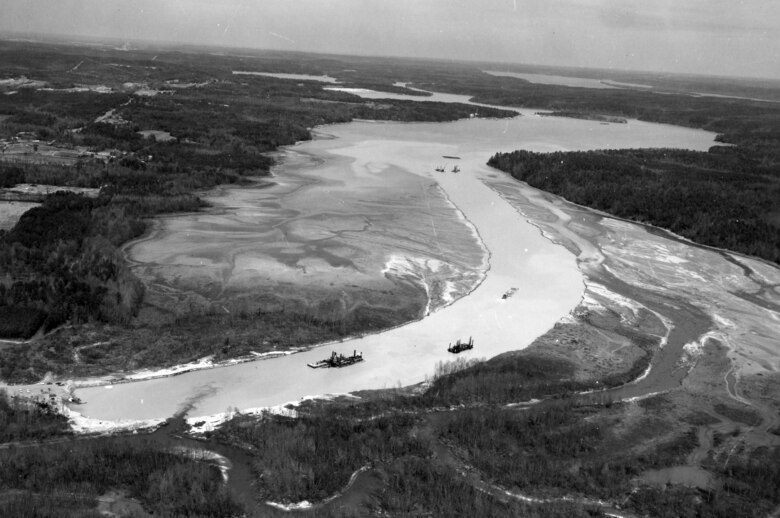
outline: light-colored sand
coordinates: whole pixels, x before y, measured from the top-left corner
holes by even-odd
[[[100,188],[93,188],[75,187],[51,185],[39,184],[18,184],[6,191],[13,193],[39,195],[46,195],[61,191],[71,192],[93,198],[99,196]]]
[[[9,230],[16,224],[21,216],[27,211],[32,208],[40,205],[39,203],[23,202],[8,202],[0,201],[0,229]]]
[[[314,76],[316,75],[300,74],[278,73],[247,71],[232,71],[233,75],[238,75],[261,76],[283,79],[316,81],[328,83],[338,83],[339,81],[332,77],[324,75]]]
[[[503,72],[501,71],[483,71],[487,74],[502,77],[511,77],[521,79],[532,83],[583,88],[608,89],[619,88],[623,84],[597,79],[532,73]]]
[[[714,142],[712,133],[636,122],[618,125],[527,115],[513,120],[471,120],[442,124],[352,123],[322,129],[337,139],[323,139],[298,145],[296,149],[348,167],[351,180],[386,175],[389,181],[397,168],[437,181],[450,200],[475,227],[491,255],[488,277],[472,294],[420,321],[387,332],[283,358],[191,373],[168,378],[114,386],[111,390],[97,387],[78,391],[86,403],[81,409],[84,415],[104,419],[168,417],[184,404],[193,404],[192,416],[222,413],[229,407],[248,408],[279,405],[305,396],[411,384],[424,380],[439,361],[453,359],[445,349],[449,342],[474,336],[477,346],[462,357],[489,357],[501,352],[522,348],[548,329],[580,301],[584,286],[574,256],[561,246],[554,245],[484,182],[497,174],[484,165],[492,152],[521,148],[543,150],[660,146],[705,149]],[[367,361],[345,369],[309,369],[306,364],[329,354],[331,350],[347,353],[355,349],[363,352]],[[447,160],[443,156],[459,156],[460,173],[437,173],[433,169]],[[514,296],[504,301],[500,296],[512,287],[520,288]]]
[[[125,247],[135,273],[163,298],[205,300],[231,311],[255,312],[263,303],[272,306],[281,298],[298,301],[313,309],[321,301],[336,301],[344,309],[361,303],[384,308],[417,291],[408,286],[421,287],[428,295],[428,304],[434,308],[471,290],[485,273],[484,251],[470,226],[465,223],[434,181],[393,167],[391,171],[365,169],[367,174],[356,174],[348,157],[331,155],[326,162],[299,151],[286,151],[284,168],[272,185],[253,188],[226,188],[207,199],[216,207],[212,211],[162,218],[153,234]]]

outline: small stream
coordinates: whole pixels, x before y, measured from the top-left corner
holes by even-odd
[[[312,207],[312,201],[343,200],[347,205],[365,203],[365,195],[378,196],[388,184],[392,194],[375,205],[388,207],[397,187],[411,191],[414,181],[440,190],[441,200],[451,203],[463,224],[472,226],[479,243],[488,250],[490,261],[487,277],[473,291],[419,321],[375,335],[345,342],[338,350],[359,349],[368,360],[351,368],[347,377],[331,368],[313,372],[304,365],[330,351],[315,350],[272,360],[244,364],[135,383],[79,389],[86,405],[77,409],[86,416],[102,419],[145,419],[170,415],[194,394],[206,394],[190,409],[193,416],[216,414],[231,406],[245,409],[283,404],[306,396],[421,382],[438,361],[449,359],[444,348],[447,342],[473,335],[478,345],[470,355],[487,357],[524,347],[577,305],[583,290],[581,269],[599,265],[609,254],[598,241],[603,229],[569,225],[578,212],[565,207],[553,216],[541,205],[536,215],[521,214],[489,185],[497,173],[484,165],[493,153],[521,148],[539,151],[640,147],[679,147],[704,150],[714,143],[713,134],[702,131],[631,121],[626,124],[602,124],[591,121],[535,116],[527,109],[522,116],[507,120],[471,119],[448,123],[387,123],[355,122],[318,129],[321,138],[292,147],[291,152],[308,158],[291,162],[292,174],[286,177],[284,163],[274,171],[281,189],[300,197],[299,208]],[[652,290],[643,290],[602,270],[611,290],[630,298],[674,323],[665,346],[653,357],[649,372],[639,381],[602,392],[615,400],[629,399],[678,387],[689,370],[679,362],[685,345],[708,332],[713,326],[710,314],[678,297],[667,298]],[[224,204],[218,209],[230,219],[231,231],[245,239],[238,225],[293,220],[302,244],[309,237],[321,238],[323,231],[342,238],[353,233],[356,221],[344,219],[283,214],[282,204],[272,203],[278,194],[272,186],[261,193],[224,190],[233,202]],[[172,446],[211,450],[231,460],[228,484],[251,508],[255,508],[250,456],[236,448],[180,437],[182,429],[176,420],[146,438]],[[562,238],[532,225],[535,216],[548,221],[565,216],[570,237]],[[463,102],[467,97],[439,94],[429,98],[381,93],[386,98]],[[399,227],[384,229],[382,234],[408,235],[409,220],[401,218]],[[435,171],[453,157],[457,157],[460,174]],[[254,211],[254,220],[235,216],[236,205]],[[221,250],[231,249],[231,236],[222,232]],[[587,249],[590,259],[578,265],[574,256]],[[557,244],[568,239],[579,242],[569,250]],[[518,294],[504,301],[500,296],[515,287]],[[195,216],[213,226],[215,220],[208,214]],[[237,240],[241,253],[247,253],[247,239]],[[428,222],[433,233],[445,219]],[[400,250],[405,261],[411,256],[408,248]],[[143,254],[134,254],[133,259],[143,265]],[[175,229],[181,222],[175,217],[169,220]],[[336,262],[320,268],[344,268]],[[361,187],[350,191],[350,181]]]

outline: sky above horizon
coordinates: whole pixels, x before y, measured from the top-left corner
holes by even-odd
[[[89,37],[330,53],[494,61],[527,64],[771,78],[780,79],[780,0],[16,0],[1,0],[0,33],[35,33],[48,36]]]

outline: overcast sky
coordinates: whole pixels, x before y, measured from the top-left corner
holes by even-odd
[[[117,39],[164,41],[317,52],[484,60],[536,64],[780,78],[780,0],[0,0],[0,31],[32,32],[51,35],[106,37]]]

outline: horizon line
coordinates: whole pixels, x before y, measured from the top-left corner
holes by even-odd
[[[60,44],[74,46],[84,45],[95,46],[111,46],[115,51],[129,50],[152,50],[148,47],[158,46],[160,50],[179,51],[183,47],[195,50],[221,50],[246,51],[264,53],[299,54],[319,56],[391,59],[472,64],[510,65],[514,66],[543,68],[561,71],[582,71],[603,72],[619,74],[635,74],[660,77],[667,76],[712,79],[727,79],[741,81],[756,81],[776,83],[776,87],[780,89],[780,77],[754,76],[739,76],[693,72],[680,72],[653,70],[607,68],[596,66],[567,65],[520,62],[502,60],[496,61],[488,59],[459,59],[448,57],[390,55],[391,54],[349,54],[341,52],[321,52],[309,50],[297,50],[239,46],[214,43],[203,44],[185,41],[117,38],[84,35],[48,34],[34,32],[6,31],[0,30],[0,40],[15,42],[31,42],[45,44]],[[139,48],[120,49],[116,43],[138,46]]]

